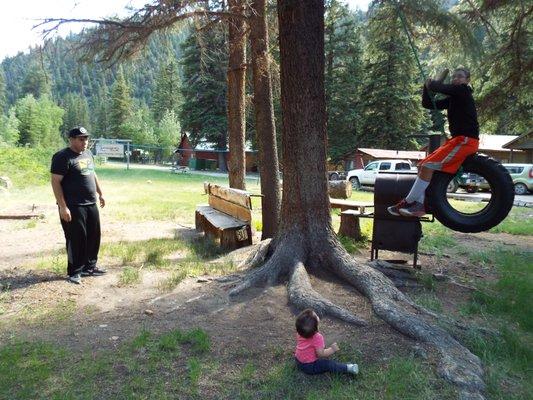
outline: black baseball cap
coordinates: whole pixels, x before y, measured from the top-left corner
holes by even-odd
[[[86,137],[90,135],[87,130],[83,127],[79,126],[79,127],[72,128],[68,133],[68,137],[70,138],[79,137]]]

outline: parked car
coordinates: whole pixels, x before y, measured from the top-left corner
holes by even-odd
[[[378,160],[370,162],[365,168],[361,169],[350,170],[346,176],[346,180],[350,181],[354,189],[358,189],[363,185],[370,186],[374,186],[378,173],[389,172],[407,172],[416,173],[417,171],[416,167],[413,167],[409,160]]]
[[[528,191],[533,191],[533,164],[502,164],[509,172],[513,181],[515,194],[520,195],[528,194]],[[478,190],[490,190],[490,187],[487,181],[482,177],[476,174],[470,173],[461,174],[459,185],[469,192],[475,192]]]

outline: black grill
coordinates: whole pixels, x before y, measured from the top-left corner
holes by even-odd
[[[397,203],[402,199],[406,197],[416,178],[416,175],[411,173],[406,174],[398,173],[393,174],[379,174],[376,180],[374,190],[374,214],[371,259],[378,258],[378,250],[386,250],[414,254],[414,259],[413,266],[417,269],[418,243],[422,236],[422,230],[419,218],[397,217],[392,215],[387,211],[387,207]]]

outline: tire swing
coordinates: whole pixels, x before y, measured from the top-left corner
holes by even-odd
[[[488,230],[497,225],[507,216],[513,205],[514,199],[514,188],[512,179],[509,173],[498,161],[483,154],[475,154],[466,158],[462,166],[463,172],[474,173],[484,178],[490,186],[491,196],[486,206],[476,212],[468,213],[457,210],[450,204],[446,195],[447,188],[454,175],[438,171],[434,173],[431,182],[426,191],[427,206],[429,211],[444,225],[453,230],[465,233],[474,233]]]
[[[426,190],[427,210],[434,215],[437,220],[450,229],[466,233],[472,233],[485,231],[497,225],[507,216],[513,205],[514,199],[514,187],[510,174],[497,160],[481,154],[475,154],[466,158],[462,166],[463,172],[471,172],[483,177],[489,184],[492,195],[486,206],[482,209],[472,213],[463,212],[454,208],[449,202],[447,196],[447,189],[455,174],[450,174],[435,170],[430,184]],[[419,59],[417,50],[407,26],[407,22],[398,2],[396,2],[396,9],[417,64],[422,80],[427,79]],[[441,118],[438,123],[440,132],[444,135],[444,122]],[[437,110],[434,96],[430,95],[435,111]]]

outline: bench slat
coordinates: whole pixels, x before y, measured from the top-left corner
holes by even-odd
[[[252,207],[250,197],[250,193],[246,191],[237,189],[224,187],[217,185],[209,184],[209,194],[225,200],[232,203],[251,209]]]
[[[251,210],[248,208],[234,203],[213,195],[209,195],[209,205],[213,208],[234,217],[247,223],[251,222]]]
[[[248,224],[241,220],[232,217],[209,206],[202,205],[197,207],[197,211],[212,225],[222,230],[227,229],[233,229],[242,227]]]

